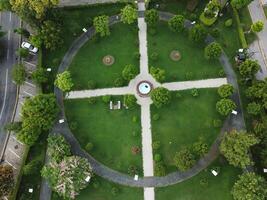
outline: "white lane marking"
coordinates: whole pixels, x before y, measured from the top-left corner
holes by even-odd
[[[35,96],[33,95],[32,94],[25,91],[23,91],[24,93],[30,96]]]
[[[14,154],[17,158],[21,159],[21,157],[15,152],[10,148],[7,149]]]
[[[8,42],[10,39],[11,35],[11,31],[9,29],[8,34]]]
[[[24,146],[25,145],[18,140],[16,140],[18,139],[13,136],[11,136],[14,140]]]
[[[29,82],[26,81],[24,82],[30,86],[35,88],[36,86],[33,84]]]
[[[9,48],[7,48],[7,61],[9,58]]]
[[[6,103],[7,91],[8,77],[8,69],[6,69],[6,77],[5,86],[4,99],[3,104],[0,115],[0,120],[1,120],[4,110]]]
[[[11,23],[12,19],[12,13],[10,11],[9,15],[10,13],[9,20]]]
[[[18,169],[16,167],[6,160],[4,161],[6,162],[15,169]]]

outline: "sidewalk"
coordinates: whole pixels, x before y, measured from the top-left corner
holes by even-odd
[[[257,76],[258,79],[265,79],[263,78],[267,77],[267,20],[262,6],[260,0],[253,0],[248,7],[253,23],[254,23],[260,20],[260,21],[264,22],[264,28],[261,32],[257,33],[258,39],[258,40],[251,44],[250,49],[251,51],[256,52],[254,56],[254,58],[258,60],[261,65],[261,69]]]
[[[83,5],[90,5],[95,4],[112,3],[119,2],[119,0],[60,0],[59,5],[57,6],[62,7],[76,6]]]

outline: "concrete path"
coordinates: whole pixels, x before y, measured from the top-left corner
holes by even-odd
[[[260,0],[255,0],[251,2],[248,7],[253,23],[257,22],[258,21],[262,21],[264,24],[264,28],[261,32],[257,33],[258,39],[258,41],[257,42],[252,44],[252,50],[256,50],[258,54],[255,55],[256,57],[260,62],[262,70],[257,74],[257,78],[262,79],[265,77],[267,77],[267,20],[263,9],[261,4]]]
[[[97,4],[114,3],[119,2],[119,0],[60,0],[58,7],[69,7],[73,6],[90,5]]]
[[[227,79],[225,78],[218,78],[214,79],[209,79],[203,80],[189,81],[179,82],[165,83],[161,85],[169,90],[173,91],[184,90],[196,88],[215,88],[219,87],[224,84],[227,84]]]
[[[73,99],[86,98],[102,96],[107,95],[121,95],[132,94],[132,92],[129,87],[122,87],[118,88],[107,88],[101,89],[89,90],[73,91],[69,92],[66,96],[66,99]]]

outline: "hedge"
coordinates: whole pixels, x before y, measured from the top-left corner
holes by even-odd
[[[244,32],[242,27],[241,24],[238,12],[236,8],[232,7],[235,20],[236,20],[237,27],[240,43],[241,41],[242,48],[244,48],[244,49],[248,47]]]
[[[217,18],[218,17],[209,18],[205,17],[204,13],[203,11],[199,18],[202,23],[207,26],[211,26],[212,25],[216,22]]]

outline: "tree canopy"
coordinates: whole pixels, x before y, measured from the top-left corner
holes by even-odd
[[[221,95],[219,96],[223,98],[227,98],[229,97],[233,94],[234,90],[234,87],[230,84],[224,84],[218,88],[218,94]]]
[[[256,22],[251,25],[251,30],[254,32],[258,32],[262,31],[264,27],[264,23],[262,21],[258,21]]]
[[[137,104],[137,100],[134,95],[124,95],[124,103],[128,108],[132,108],[136,106]]]
[[[258,143],[259,142],[257,138],[253,135],[247,133],[243,131],[238,131],[234,130],[225,135],[220,146],[220,150],[221,152],[226,158],[230,164],[236,167],[244,168],[252,163],[248,153],[250,147]]]
[[[95,29],[96,33],[99,33],[101,37],[107,36],[110,35],[109,24],[109,20],[108,16],[104,15],[99,16],[95,17],[93,21],[93,25]]]
[[[226,98],[222,99],[216,103],[216,109],[221,115],[225,116],[229,115],[232,111],[232,110],[236,109],[236,104],[230,99],[224,99]]]
[[[239,66],[239,71],[242,77],[244,78],[248,78],[252,79],[259,70],[260,68],[260,66],[257,61],[251,60],[249,59],[245,61]]]
[[[137,9],[135,8],[131,5],[127,5],[122,9],[121,10],[121,21],[126,24],[131,24],[135,22],[137,18]]]
[[[150,70],[151,75],[159,82],[163,82],[165,79],[165,74],[166,74],[164,69],[158,68],[159,67],[155,68],[157,67],[151,67]]]
[[[164,105],[168,104],[170,102],[171,98],[171,94],[169,90],[165,88],[161,87],[159,87],[154,89],[153,89],[151,93],[151,98],[155,106],[158,108],[162,107]]]
[[[182,15],[176,15],[174,16],[168,21],[168,25],[171,31],[176,32],[182,32],[185,28],[184,24],[185,20],[184,16]]]
[[[0,197],[6,196],[7,195],[12,191],[14,184],[14,180],[13,169],[12,167],[7,165],[1,164],[0,167]]]
[[[218,59],[220,56],[222,52],[222,48],[220,44],[216,42],[213,42],[211,43],[205,47],[205,58],[208,59]]]
[[[237,9],[238,9],[242,8],[246,6],[251,2],[253,1],[251,0],[231,0],[231,5]]]
[[[60,89],[64,92],[69,92],[72,88],[74,85],[72,80],[71,75],[69,71],[64,71],[63,73],[57,74],[57,76],[54,84]]]
[[[194,156],[188,148],[185,148],[183,149],[178,152],[176,152],[174,159],[175,166],[180,170],[183,171],[185,171],[191,168],[192,168],[196,161]]]
[[[128,81],[132,80],[134,77],[138,75],[138,68],[131,64],[129,64],[125,66],[122,72],[122,75],[123,79],[127,80]]]
[[[147,10],[145,13],[145,20],[148,25],[148,26],[155,27],[159,20],[159,16],[158,11],[154,9],[149,9],[151,10]]]
[[[203,26],[204,25],[197,24],[189,30],[189,39],[194,42],[204,42],[205,39],[207,35],[207,31],[206,30]]]
[[[24,65],[20,64],[18,64],[14,66],[12,70],[12,78],[17,85],[21,85],[25,82],[26,78],[26,71]]]

